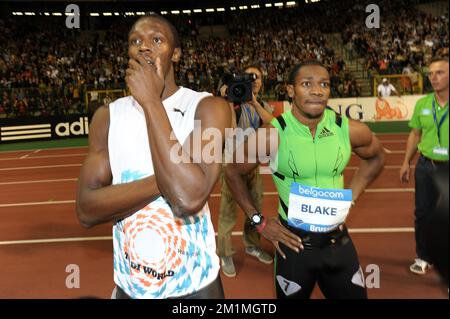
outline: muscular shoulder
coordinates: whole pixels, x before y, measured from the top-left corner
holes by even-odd
[[[217,123],[223,123],[226,127],[230,123],[231,115],[230,108],[226,100],[219,97],[209,96],[202,99],[199,103],[197,107],[196,114],[195,118],[201,120],[208,120],[209,123],[212,120]]]
[[[369,145],[371,144],[373,136],[373,133],[365,123],[351,119],[349,119],[349,129],[350,141],[353,148]]]

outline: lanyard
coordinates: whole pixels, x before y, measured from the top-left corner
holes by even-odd
[[[440,132],[440,127],[441,127],[448,113],[448,106],[447,109],[441,118],[439,122],[439,124],[437,120],[435,100],[433,96],[432,106],[433,116],[435,124],[437,127],[437,132],[439,144],[440,147],[441,143]]]

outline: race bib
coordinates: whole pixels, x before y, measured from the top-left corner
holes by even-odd
[[[288,223],[290,226],[310,232],[329,232],[336,228],[344,222],[349,212],[352,200],[352,189],[325,189],[301,185],[296,182],[292,183],[289,198]]]

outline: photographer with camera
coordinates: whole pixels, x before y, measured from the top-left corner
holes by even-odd
[[[264,124],[270,123],[273,117],[271,107],[265,102],[257,98],[262,86],[262,72],[260,68],[256,66],[250,66],[245,69],[245,74],[235,75],[225,74],[222,79],[223,84],[219,88],[219,92],[222,97],[226,97],[232,110],[232,120],[231,127],[240,129],[232,138],[239,140],[241,136],[236,136],[245,130],[250,128],[255,130]],[[217,245],[223,273],[228,277],[236,277],[236,272],[232,257],[235,252],[232,247],[231,234],[236,223],[237,211],[237,205],[227,184],[221,174],[221,200],[218,224],[218,236]],[[273,260],[272,256],[260,248],[260,235],[252,225],[249,219],[245,216],[243,239],[246,253],[255,257],[260,261],[267,264],[271,264]],[[262,187],[262,182],[258,166],[247,175],[246,181],[254,201],[259,208],[261,208],[263,190]]]

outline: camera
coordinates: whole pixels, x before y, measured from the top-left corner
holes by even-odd
[[[241,74],[225,74],[223,77],[224,81],[222,82],[228,86],[227,95],[227,100],[234,103],[239,104],[243,102],[252,101],[252,82],[256,80],[256,75],[252,73],[243,73]]]

